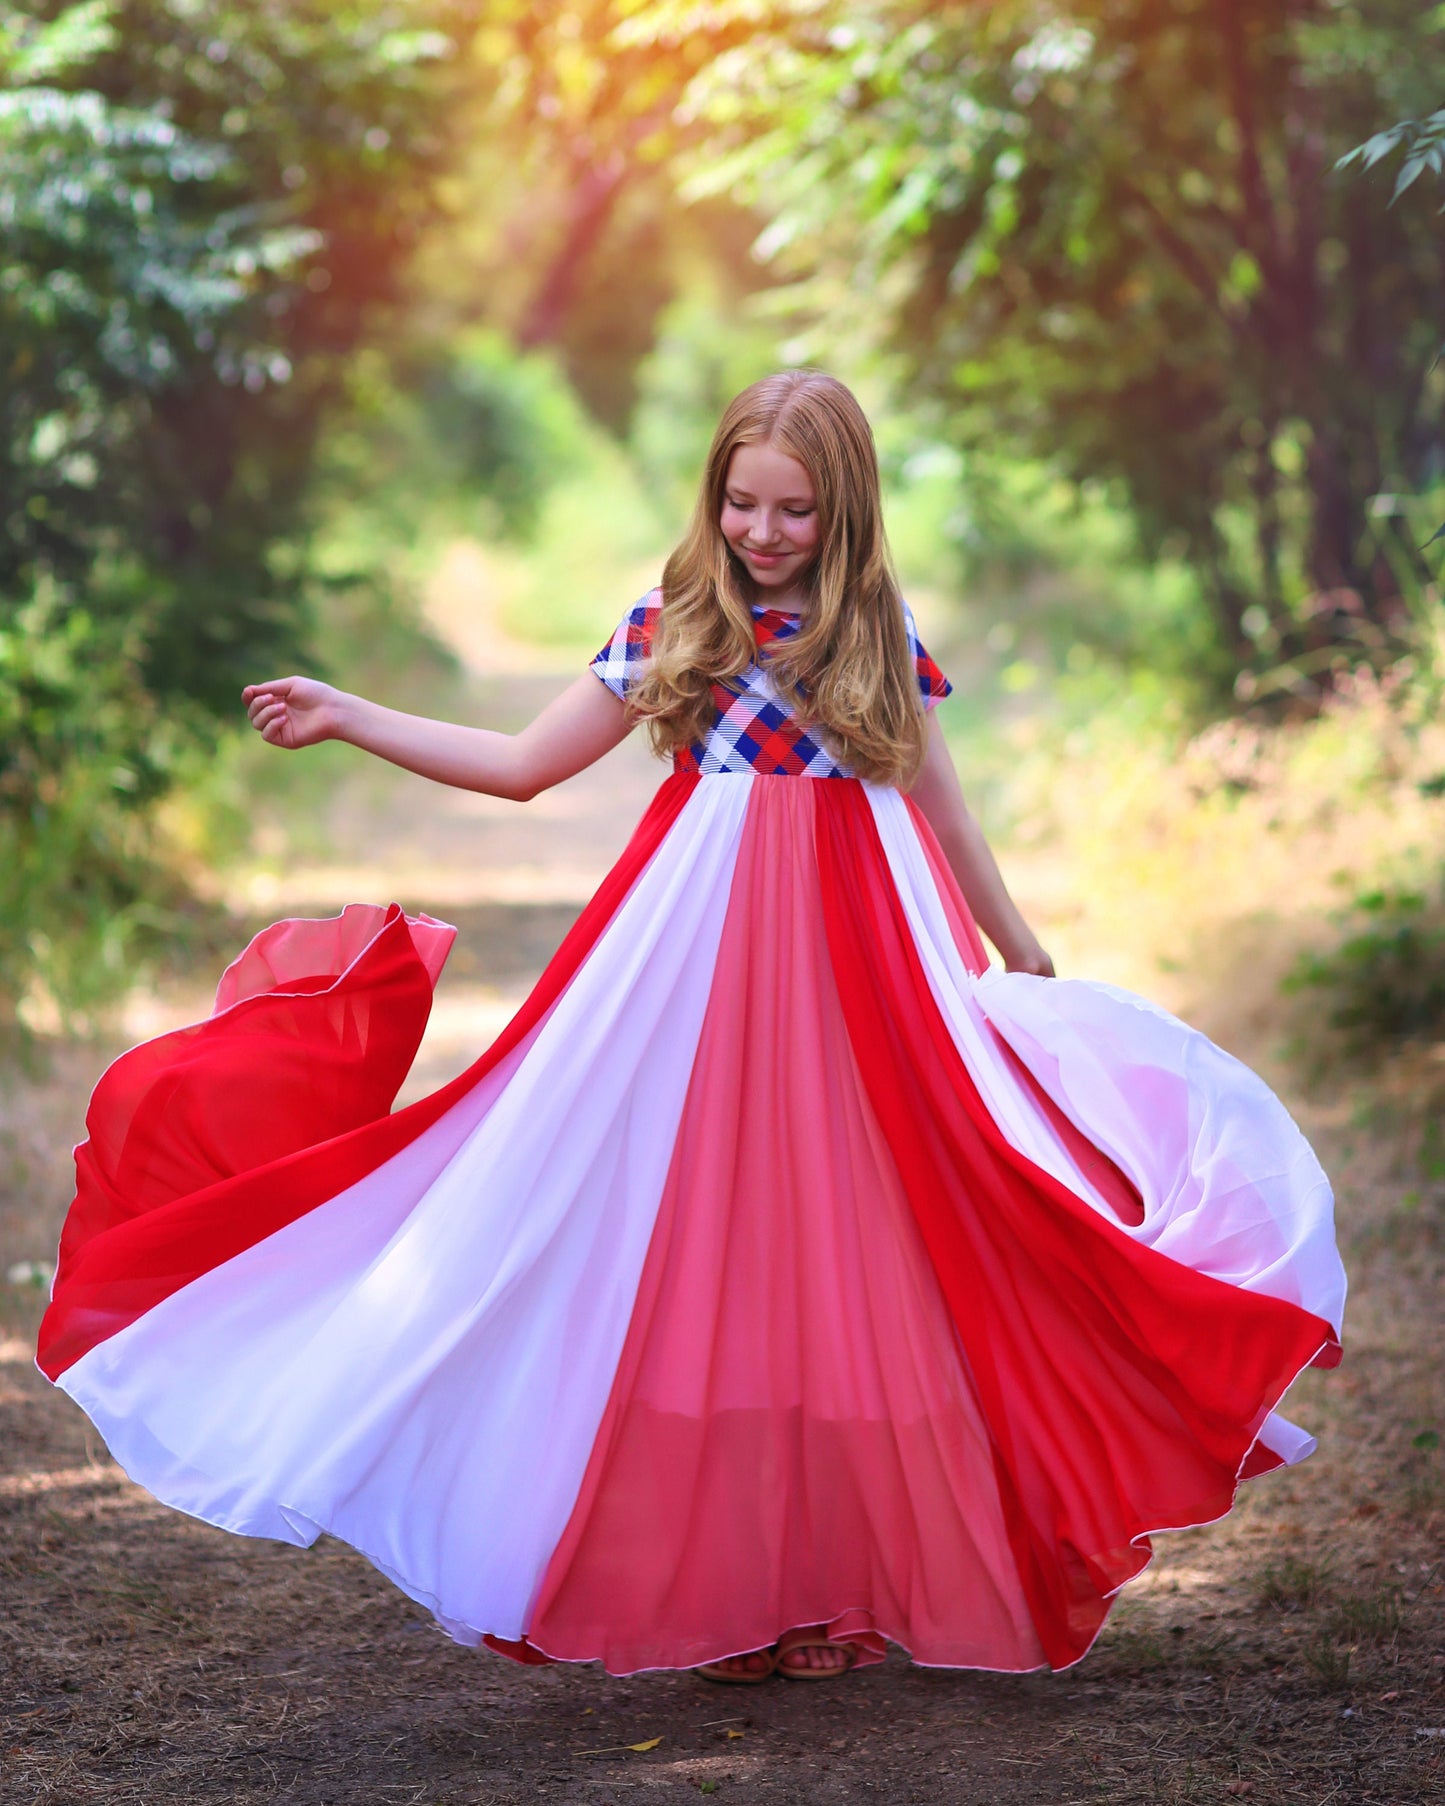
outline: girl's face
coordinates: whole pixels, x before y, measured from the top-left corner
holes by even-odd
[[[799,584],[814,560],[821,535],[813,481],[802,463],[769,444],[744,444],[735,448],[729,460],[720,523],[722,534],[755,583],[777,601]]]

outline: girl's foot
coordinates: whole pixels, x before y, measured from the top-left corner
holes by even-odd
[[[774,1657],[776,1671],[785,1678],[800,1680],[825,1680],[841,1675],[854,1665],[857,1649],[851,1644],[829,1641],[822,1626],[789,1631],[775,1648]]]
[[[726,1658],[718,1662],[700,1666],[694,1671],[707,1680],[728,1684],[758,1684],[768,1679],[775,1672],[776,1656],[774,1649],[763,1649]]]

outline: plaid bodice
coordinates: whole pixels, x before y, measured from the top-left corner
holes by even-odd
[[[749,771],[765,774],[847,778],[854,775],[802,726],[773,687],[761,656],[734,679],[712,685],[718,715],[704,739],[674,754],[674,769],[704,774]],[[589,668],[623,701],[642,673],[661,612],[661,592],[654,590],[630,609]],[[952,686],[921,645],[911,611],[905,605],[905,623],[924,706],[931,707],[950,693]],[[799,629],[799,617],[757,603],[752,607],[757,647],[793,636]]]

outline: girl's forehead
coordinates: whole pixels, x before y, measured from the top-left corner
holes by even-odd
[[[727,479],[730,484],[757,494],[767,494],[779,499],[812,498],[814,493],[813,481],[805,465],[771,443],[744,443],[734,448],[728,463]]]

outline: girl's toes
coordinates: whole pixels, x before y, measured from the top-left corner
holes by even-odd
[[[741,1681],[756,1682],[764,1680],[774,1672],[774,1657],[771,1648],[728,1657],[717,1662],[703,1665],[697,1671],[708,1679],[716,1681]]]
[[[780,1647],[778,1658],[779,1671],[785,1675],[823,1678],[840,1674],[853,1667],[857,1652],[853,1645],[825,1642],[820,1631],[785,1639]],[[815,1637],[820,1640],[806,1640]]]

